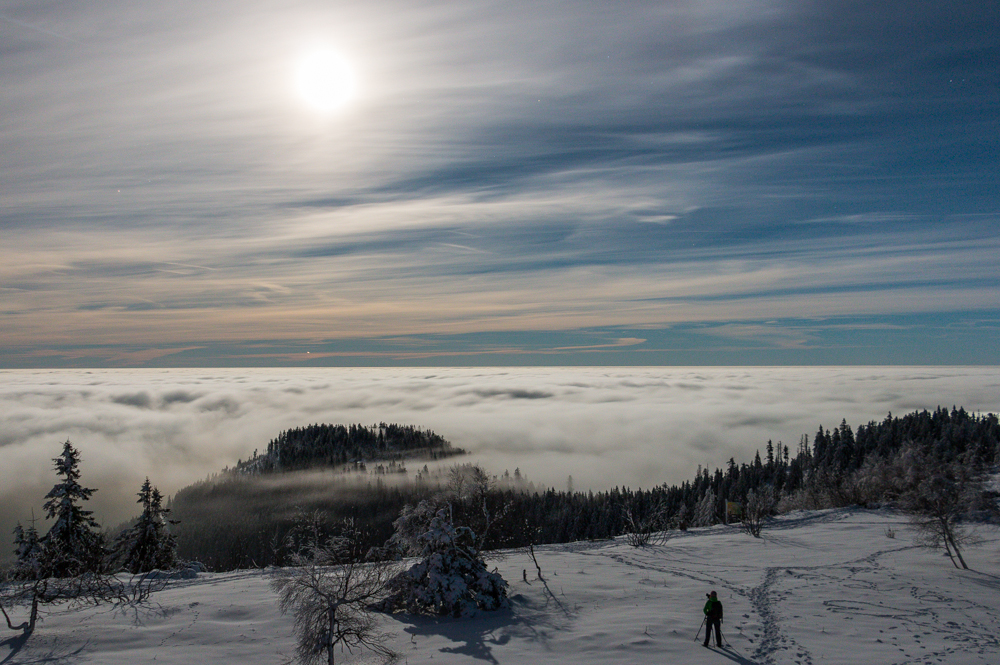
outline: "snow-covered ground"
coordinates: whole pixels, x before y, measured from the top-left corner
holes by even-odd
[[[530,557],[517,551],[494,563],[511,584],[512,609],[464,620],[398,616],[384,618],[402,663],[571,663],[578,665],[617,663],[773,663],[806,665],[816,663],[1000,663],[1000,533],[981,529],[984,544],[965,553],[972,570],[957,571],[943,553],[914,547],[904,519],[892,512],[835,510],[787,515],[769,524],[761,539],[750,538],[734,527],[719,526],[675,535],[663,544],[636,549],[621,541],[575,543],[536,548],[546,582],[537,580]],[[290,617],[280,616],[267,571],[240,571],[179,581],[155,596],[155,606],[136,615],[102,608],[52,611],[24,646],[9,642],[0,648],[0,664],[53,663],[132,664],[136,663],[231,664],[281,663],[294,651]],[[706,591],[717,590],[726,610],[723,632],[731,647],[725,650],[705,649],[694,639],[701,623]],[[338,655],[338,662],[372,662],[365,656]]]

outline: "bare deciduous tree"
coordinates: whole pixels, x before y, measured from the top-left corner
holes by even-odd
[[[917,533],[916,542],[927,547],[943,547],[956,568],[969,569],[962,555],[961,549],[976,542],[975,536],[960,523],[961,516],[973,507],[978,495],[982,493],[982,484],[971,469],[960,463],[950,464],[925,465],[922,471],[927,474],[900,496],[899,507],[910,516],[910,521]]]
[[[962,553],[963,548],[978,542],[974,535],[962,522],[964,518],[981,511],[996,515],[996,503],[989,500],[985,487],[986,471],[971,453],[946,460],[930,447],[910,444],[890,459],[879,461],[862,470],[866,474],[865,479],[873,489],[870,493],[893,503],[909,517],[911,526],[916,530],[915,543],[929,548],[943,548],[956,568],[968,568]]]
[[[497,491],[497,479],[477,464],[454,465],[449,472],[447,485],[444,492],[435,499],[436,508],[433,513],[444,507],[451,513],[454,507],[457,511],[456,521],[472,529],[477,539],[475,545],[478,554],[485,556],[499,556],[499,552],[487,552],[493,529],[507,517],[512,505],[509,501],[504,501]]]
[[[292,566],[278,570],[272,582],[272,587],[279,595],[281,612],[293,614],[298,643],[296,653],[298,662],[305,664],[335,663],[335,651],[338,646],[352,653],[354,649],[366,649],[391,662],[397,654],[385,644],[390,635],[379,630],[377,614],[372,606],[385,596],[386,585],[396,572],[398,564],[388,561],[362,561],[357,558],[358,537],[351,525],[347,525],[342,536],[333,537],[321,544],[312,543],[291,557]]]
[[[742,525],[745,532],[755,537],[759,538],[761,534],[765,520],[773,513],[776,503],[773,487],[767,485],[755,490],[749,490],[742,512]]]
[[[9,629],[22,632],[25,639],[32,634],[36,626],[41,606],[66,603],[73,607],[94,606],[108,604],[120,607],[136,607],[147,601],[151,594],[163,588],[167,582],[167,577],[148,574],[129,576],[119,576],[102,573],[88,573],[77,576],[61,578],[19,579],[11,575],[0,585],[0,608]],[[15,626],[7,609],[24,606],[28,614],[26,621]]]

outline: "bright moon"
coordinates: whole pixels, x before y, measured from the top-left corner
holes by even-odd
[[[354,73],[344,59],[332,50],[320,49],[308,53],[299,60],[295,73],[295,87],[300,97],[311,107],[319,111],[327,112],[337,109],[349,100],[354,94],[356,85]]]

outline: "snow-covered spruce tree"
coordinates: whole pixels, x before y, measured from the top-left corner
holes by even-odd
[[[717,503],[715,493],[712,489],[708,489],[703,497],[696,506],[691,526],[698,527],[712,526],[716,521],[716,515]]]
[[[689,528],[691,523],[692,511],[689,506],[683,503],[673,518],[673,527],[685,531]]]
[[[416,506],[409,504],[404,505],[399,516],[393,523],[394,533],[386,544],[386,549],[397,556],[420,556],[423,550],[423,546],[420,539],[428,530],[432,521],[441,510],[449,511],[449,503],[437,496],[430,499],[421,500]]]
[[[279,596],[281,612],[293,614],[298,643],[296,653],[298,662],[305,665],[334,664],[337,646],[353,653],[353,649],[366,649],[389,661],[396,655],[386,644],[390,635],[379,630],[374,607],[385,595],[387,582],[397,570],[398,563],[386,560],[362,561],[356,556],[362,539],[351,522],[344,524],[340,535],[332,537],[321,543],[314,541],[303,545],[302,549],[291,555],[291,567],[278,569],[271,584]]]
[[[166,515],[171,511],[162,506],[162,494],[152,484],[147,476],[140,490],[137,503],[141,503],[143,510],[135,524],[121,533],[116,540],[113,551],[113,558],[117,565],[133,574],[143,573],[155,570],[169,570],[177,566],[177,547],[176,538],[168,531]]]
[[[15,561],[11,571],[12,578],[16,580],[30,580],[39,578],[41,574],[42,560],[42,544],[37,530],[33,524],[25,530],[19,522],[13,530],[14,538],[14,548]]]
[[[508,607],[507,583],[498,573],[488,571],[477,545],[476,535],[469,527],[455,527],[447,509],[442,508],[437,511],[412,543],[410,553],[420,556],[421,560],[389,581],[389,596],[378,606],[385,611],[405,610],[409,612],[464,617],[471,616],[481,610],[490,611]],[[403,514],[396,523],[397,532],[412,535],[430,503]]]
[[[0,611],[9,629],[22,631],[24,640],[32,634],[36,626],[41,606],[64,603],[70,606],[91,606],[110,604],[117,607],[142,605],[153,592],[165,587],[166,580],[145,577],[127,579],[106,572],[102,537],[96,532],[97,522],[77,503],[88,499],[95,490],[82,487],[79,483],[79,454],[67,440],[60,457],[54,459],[56,471],[63,479],[46,496],[45,508],[49,517],[55,520],[48,533],[40,539],[33,527],[26,530],[19,527],[14,530],[17,561],[14,568],[0,584]],[[8,607],[28,607],[28,618],[22,623],[15,626],[8,611]]]
[[[63,453],[53,460],[57,474],[62,478],[45,497],[44,509],[48,518],[55,520],[47,534],[41,539],[42,549],[42,558],[41,574],[46,577],[69,577],[102,570],[104,557],[104,546],[103,539],[98,531],[99,525],[91,515],[92,511],[84,510],[79,504],[89,499],[95,490],[83,487],[79,482],[80,473],[78,467],[80,459],[79,453],[68,440],[63,445]]]

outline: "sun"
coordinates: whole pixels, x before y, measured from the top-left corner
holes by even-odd
[[[315,110],[322,112],[329,112],[339,109],[353,97],[356,91],[356,76],[348,62],[336,52],[327,48],[318,48],[307,52],[301,56],[296,65],[294,81],[297,93],[306,104]]]

